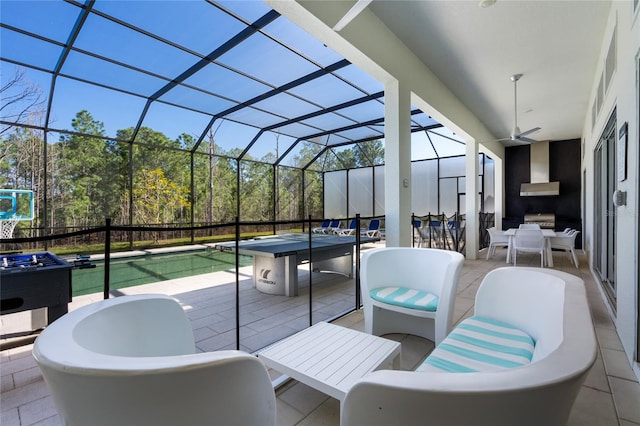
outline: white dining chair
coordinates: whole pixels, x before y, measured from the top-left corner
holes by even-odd
[[[514,241],[514,247],[513,251],[514,259],[514,266],[517,266],[517,256],[518,252],[527,253],[539,253],[541,257],[541,268],[544,267],[544,254],[546,250],[544,236],[541,230],[529,229],[518,229],[515,234]]]
[[[556,249],[565,251],[568,255],[573,265],[578,269],[579,265],[578,260],[574,249],[575,245],[575,240],[579,232],[580,231],[572,230],[568,232],[560,232],[556,233],[556,237],[552,237],[550,240],[551,249]]]
[[[504,232],[499,230],[495,227],[492,227],[486,230],[489,232],[490,241],[487,253],[487,261],[495,254],[496,247],[508,247],[509,243],[509,238]]]

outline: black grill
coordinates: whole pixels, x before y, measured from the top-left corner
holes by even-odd
[[[535,214],[526,214],[524,217],[524,224],[538,224],[541,228],[546,229],[555,229],[555,214],[551,213],[539,213]]]

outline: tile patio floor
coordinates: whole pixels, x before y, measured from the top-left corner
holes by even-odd
[[[564,253],[554,253],[555,268],[581,276],[586,284],[592,316],[599,345],[598,358],[578,396],[569,424],[578,426],[640,425],[640,386],[625,356],[613,323],[584,259],[579,270],[572,266]],[[123,294],[158,292],[173,295],[181,301],[191,319],[199,351],[209,351],[235,347],[235,317],[234,286],[227,284],[235,279],[235,273],[220,272],[121,290]],[[300,297],[291,298],[263,295],[252,289],[250,284],[251,266],[240,270],[241,349],[251,352],[307,326],[309,303],[306,273],[301,271]],[[32,344],[0,351],[1,387],[0,405],[2,426],[25,425],[57,425],[61,424],[47,389],[31,355]],[[296,425],[339,425],[339,405],[338,401],[295,381],[288,381],[277,390],[277,417],[279,426]],[[354,304],[353,281],[329,274],[313,274],[313,297],[314,323],[334,317]],[[475,292],[485,274],[492,269],[504,266],[506,251],[498,249],[493,259],[486,261],[482,252],[479,260],[465,260],[457,295],[454,318],[456,322],[472,314]],[[402,343],[402,367],[411,370],[433,349],[433,342],[410,335],[386,335]],[[19,330],[31,322],[29,313],[2,316],[2,336]],[[360,330],[364,328],[362,312],[356,311],[337,320],[337,324]],[[73,298],[70,310],[102,298],[101,294]],[[537,266],[538,258],[533,255],[519,260],[519,265]],[[184,425],[197,424],[196,420],[185,419]]]

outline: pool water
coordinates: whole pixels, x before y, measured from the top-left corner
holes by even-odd
[[[214,250],[193,251],[170,253],[115,259],[111,259],[110,272],[110,286],[111,290],[185,277],[231,269],[235,268],[235,255],[231,253],[225,253]],[[72,269],[72,295],[77,296],[102,292],[104,284],[104,261],[92,261],[96,268],[78,269]],[[251,265],[251,256],[240,256],[240,266]]]

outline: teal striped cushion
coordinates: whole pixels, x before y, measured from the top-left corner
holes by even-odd
[[[370,296],[375,300],[389,304],[400,306],[407,308],[428,311],[436,311],[439,299],[436,295],[427,292],[401,287],[384,287],[375,289],[370,292]]]
[[[535,344],[534,340],[526,333],[509,324],[484,317],[474,316],[463,321],[439,344],[416,371],[474,372],[496,370],[517,367],[529,364],[533,355]]]

